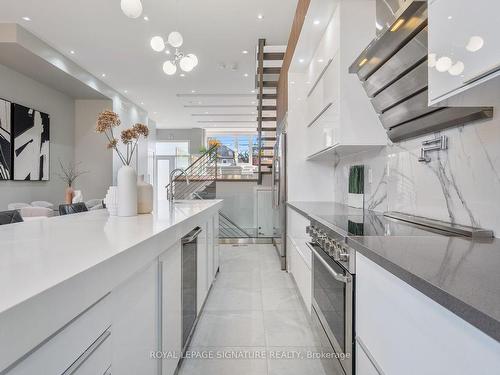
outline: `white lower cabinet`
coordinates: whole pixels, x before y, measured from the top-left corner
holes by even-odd
[[[312,303],[311,289],[312,287],[311,254],[310,250],[305,243],[311,239],[306,232],[306,227],[310,224],[308,219],[291,208],[287,208],[287,236],[286,240],[287,258],[287,269],[294,279],[306,308],[310,311]]]
[[[159,262],[161,293],[161,351],[167,355],[161,361],[162,375],[173,375],[176,369],[182,348],[182,251],[181,242],[179,241],[165,252],[159,258]]]
[[[145,374],[143,375],[157,374],[158,361],[151,358],[150,353],[158,350],[158,309],[157,305],[158,295],[158,265],[156,261],[151,263],[144,269],[137,273],[111,293],[113,311],[112,320],[112,341],[113,345],[112,370],[113,374],[128,375]]]
[[[362,255],[358,253],[356,259],[356,334],[370,351],[371,356],[385,375],[436,375],[449,374],[460,375],[497,373],[500,368],[500,343],[491,338],[411,286]],[[366,365],[363,355],[357,355],[357,366],[361,369],[358,375],[372,374],[372,369]]]
[[[114,289],[61,328],[37,347],[22,357],[7,370],[1,369],[1,374],[16,375],[50,374],[77,375],[99,375],[103,374],[134,375],[173,375],[176,371],[182,346],[182,246],[179,238],[177,242]],[[219,265],[218,226],[218,213],[210,217],[201,225],[202,231],[198,237],[197,250],[197,272],[198,314],[205,301]],[[165,358],[159,359],[158,352],[163,352]]]
[[[110,296],[106,296],[83,313],[23,359],[6,374],[13,375],[58,374],[64,374],[76,360],[80,360],[82,364],[88,363],[86,367],[94,365],[102,370],[102,374],[111,364],[111,353],[109,349],[111,319]],[[102,338],[106,339],[101,341],[104,346],[93,351],[89,350],[94,342]]]
[[[370,359],[368,353],[366,353],[364,349],[357,340],[356,343],[356,351],[355,349],[356,357],[356,361],[355,366],[356,370],[356,374],[361,375],[384,375],[379,373],[379,372]]]

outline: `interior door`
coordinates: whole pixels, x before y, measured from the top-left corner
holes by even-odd
[[[272,204],[273,196],[273,190],[257,190],[257,214],[258,236],[261,237],[272,237],[274,234],[273,228],[274,226],[274,212]]]
[[[169,176],[172,169],[176,168],[175,163],[175,157],[171,156],[157,156],[156,159],[155,176],[156,190],[155,188],[156,196],[155,202],[164,201],[168,199],[166,186],[169,184]]]

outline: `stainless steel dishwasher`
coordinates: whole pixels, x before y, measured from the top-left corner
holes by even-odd
[[[184,354],[195,326],[197,318],[197,238],[202,231],[201,227],[197,227],[185,236],[182,239],[182,349]]]

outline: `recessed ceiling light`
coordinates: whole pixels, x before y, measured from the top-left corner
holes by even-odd
[[[255,93],[255,90],[251,90],[251,93]]]
[[[258,14],[257,17],[260,21],[261,20],[265,17],[261,14]]]
[[[185,77],[185,75],[186,74],[182,73],[181,72],[180,77]]]
[[[103,77],[106,77],[106,75],[107,74],[103,73],[102,72],[101,77],[105,78]]]
[[[319,25],[320,24],[320,20],[314,20],[313,23],[315,25]]]
[[[145,21],[149,21],[149,17],[148,16],[144,16],[143,18]]]
[[[74,50],[70,50],[70,54],[74,55],[75,53],[75,51]]]
[[[168,49],[164,52],[168,55],[170,55],[171,51],[170,53],[170,49],[169,51]]]
[[[242,53],[244,54],[248,54],[248,51],[247,50],[243,50]]]
[[[196,93],[196,90],[191,90],[191,93]]]
[[[244,77],[248,77],[248,73],[244,73]]]
[[[448,20],[454,19],[452,18],[454,17],[450,15],[449,17],[448,15]]]
[[[316,60],[319,62],[317,63],[321,63],[325,60],[321,59]]]
[[[30,19],[32,18],[25,16],[21,18],[25,21],[29,21],[28,22],[32,20]]]
[[[302,58],[300,60],[299,58],[299,63],[304,63],[305,60]]]

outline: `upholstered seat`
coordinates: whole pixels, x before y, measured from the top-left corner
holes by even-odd
[[[23,218],[24,219],[28,217],[50,217],[54,216],[54,212],[51,208],[39,207],[26,207],[20,209],[20,213]]]
[[[48,208],[52,209],[54,205],[52,203],[45,201],[34,201],[30,203],[34,207],[39,207]]]
[[[81,202],[79,203],[67,204],[63,204],[59,206],[59,214],[61,215],[65,215],[79,213],[88,211],[87,207],[86,207],[85,203]]]
[[[11,211],[6,211],[0,212],[0,225],[10,224],[19,222],[23,222],[23,220],[20,214],[17,210],[9,210]]]
[[[31,205],[27,203],[11,203],[9,204],[8,205],[8,210],[20,210],[22,208],[26,207],[30,207]]]

